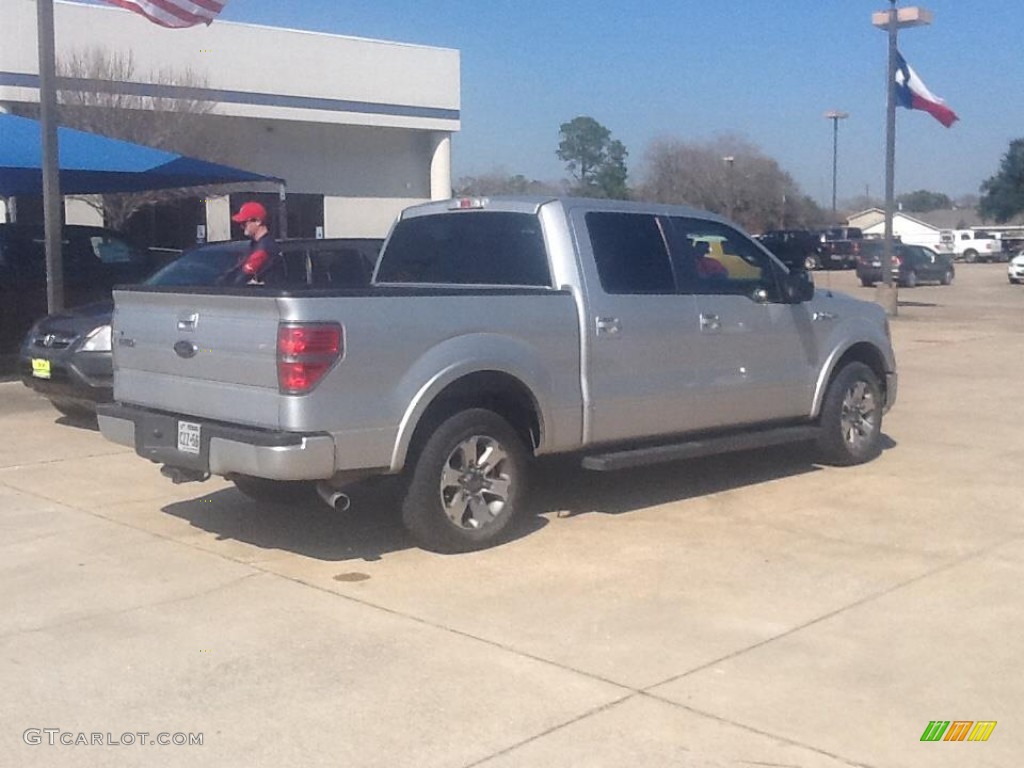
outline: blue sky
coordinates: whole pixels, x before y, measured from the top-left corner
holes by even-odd
[[[555,156],[559,125],[579,115],[592,115],[628,147],[632,182],[641,174],[645,149],[652,139],[665,136],[703,142],[724,134],[739,135],[778,161],[812,197],[824,204],[831,200],[832,124],[822,113],[833,108],[851,113],[839,128],[838,198],[884,194],[886,34],[870,25],[871,12],[888,8],[887,0],[635,0],[629,3],[600,0],[375,0],[228,0],[223,19],[454,48],[462,53],[462,131],[453,140],[453,176],[485,173],[496,168],[548,181],[565,177],[564,166]],[[953,195],[976,193],[981,182],[995,173],[1011,139],[1024,136],[1024,3],[1019,0],[931,0],[922,6],[934,12],[934,25],[901,32],[900,50],[930,89],[956,111],[962,119],[948,130],[924,112],[898,111],[896,193],[923,189]]]

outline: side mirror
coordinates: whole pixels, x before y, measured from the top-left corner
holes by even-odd
[[[812,277],[807,271],[797,270],[782,276],[782,288],[784,303],[797,304],[813,299],[815,289]]]

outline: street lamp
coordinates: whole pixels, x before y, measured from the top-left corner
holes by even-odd
[[[734,195],[733,186],[733,170],[735,157],[730,155],[722,158],[727,165],[727,218],[731,220],[733,216],[733,199]]]
[[[833,110],[825,113],[824,117],[833,121],[833,153],[832,176],[832,204],[833,224],[835,219],[837,208],[837,158],[838,126],[839,120],[849,118],[849,113],[841,111]]]
[[[896,94],[895,77],[897,65],[897,29],[931,24],[932,13],[922,8],[912,7],[896,9],[896,0],[890,0],[890,10],[872,13],[872,25],[887,31],[888,35],[886,163],[886,206],[883,254],[884,282],[879,284],[875,299],[884,306],[888,315],[896,316],[898,306],[898,287],[893,278],[893,219],[895,208],[894,195],[895,142],[896,120]]]

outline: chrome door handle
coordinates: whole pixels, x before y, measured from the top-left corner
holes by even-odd
[[[721,324],[719,316],[715,314],[701,313],[700,316],[700,326],[701,330],[710,331],[716,331],[721,329]]]
[[[815,311],[812,315],[812,320],[816,321],[821,320],[834,320],[837,316],[833,313],[825,311]]]
[[[619,318],[611,317],[598,317],[595,319],[596,325],[596,332],[600,335],[617,335],[621,330],[621,322]]]

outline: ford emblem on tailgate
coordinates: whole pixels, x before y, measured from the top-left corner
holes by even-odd
[[[187,359],[195,356],[198,351],[198,347],[192,342],[186,340],[182,340],[175,343],[173,349],[179,357]]]

